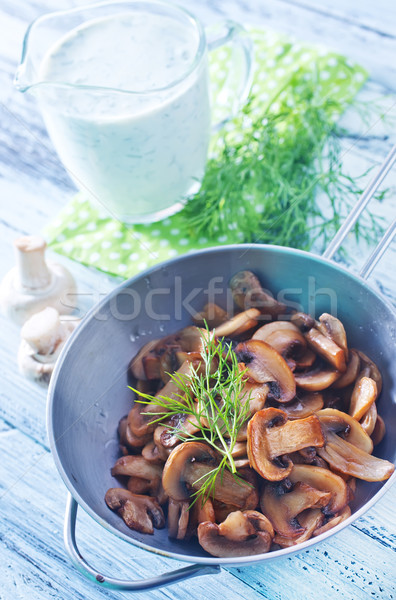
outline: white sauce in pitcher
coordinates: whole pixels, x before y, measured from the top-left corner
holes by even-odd
[[[40,68],[40,81],[73,85],[69,86],[39,85],[39,94],[47,127],[59,155],[79,187],[89,192],[124,220],[134,222],[150,220],[150,215],[163,216],[195,188],[204,173],[210,130],[210,114],[206,55],[195,69],[185,78],[195,60],[199,44],[198,32],[168,16],[136,11],[122,13],[90,21],[71,31],[49,50]],[[111,89],[99,91],[85,86],[99,86]]]

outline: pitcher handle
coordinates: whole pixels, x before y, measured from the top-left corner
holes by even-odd
[[[227,20],[219,24],[226,30],[222,33],[216,35],[212,28],[207,28],[206,32],[209,38],[207,44],[210,52],[217,49],[222,46],[229,44],[233,46],[233,54],[231,58],[226,80],[219,94],[220,99],[233,95],[233,99],[230,112],[211,127],[214,131],[218,131],[220,128],[237,114],[239,110],[245,103],[249,95],[253,76],[253,60],[254,54],[253,43],[247,31],[239,24],[231,20]],[[232,86],[231,82],[235,77],[235,72],[239,70],[232,67],[238,59],[238,54],[242,59],[243,65],[240,73],[238,76],[239,81],[237,86]]]
[[[137,591],[153,589],[168,585],[194,577],[207,574],[218,574],[221,568],[217,565],[193,565],[162,574],[152,578],[135,581],[124,580],[108,577],[100,573],[85,560],[78,548],[75,535],[78,504],[71,494],[68,495],[65,514],[64,533],[64,541],[67,552],[77,569],[87,577],[103,587],[114,590],[131,591]]]

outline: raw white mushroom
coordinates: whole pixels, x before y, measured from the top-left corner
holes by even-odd
[[[29,318],[23,326],[21,332],[22,339],[18,354],[18,363],[20,372],[26,377],[43,385],[48,384],[54,368],[57,359],[66,341],[81,320],[70,316],[60,316],[57,310],[52,307],[48,307]]]
[[[21,325],[31,316],[48,306],[55,307],[60,314],[70,314],[74,308],[73,303],[76,287],[73,277],[66,268],[57,263],[45,261],[45,253],[46,243],[44,239],[38,236],[26,236],[18,239],[14,242],[16,250],[17,265],[6,275],[0,285],[0,306],[3,312],[11,319]]]

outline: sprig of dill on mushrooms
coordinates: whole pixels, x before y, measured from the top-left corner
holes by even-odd
[[[248,419],[249,411],[250,393],[244,392],[247,369],[241,369],[231,344],[221,339],[216,339],[208,330],[202,334],[203,340],[202,358],[197,367],[191,364],[190,375],[185,375],[177,372],[168,374],[180,392],[172,397],[159,394],[155,396],[130,388],[139,396],[135,401],[146,405],[153,404],[161,408],[157,411],[145,412],[146,416],[153,416],[151,423],[162,423],[181,413],[189,416],[198,429],[196,433],[190,434],[183,431],[183,426],[166,424],[168,431],[183,442],[192,441],[204,442],[215,450],[219,458],[217,466],[193,483],[194,491],[192,505],[199,497],[203,503],[209,498],[213,497],[217,479],[222,477],[226,469],[231,472],[236,481],[240,480],[232,454],[240,431]]]

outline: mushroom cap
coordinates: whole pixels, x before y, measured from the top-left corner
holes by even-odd
[[[243,312],[238,313],[230,319],[224,322],[214,329],[215,337],[226,337],[237,336],[251,329],[257,325],[257,319],[260,315],[260,311],[255,308],[251,308]]]
[[[127,526],[139,532],[153,534],[155,528],[159,529],[165,527],[165,518],[162,510],[157,500],[148,496],[136,494],[122,488],[110,488],[105,495],[105,500],[110,509],[116,511],[123,519]]]
[[[346,371],[346,360],[345,351],[336,344],[331,338],[324,335],[316,328],[312,328],[304,334],[309,346],[329,363],[338,371],[342,373]]]
[[[279,402],[288,402],[294,398],[296,391],[296,386],[293,374],[290,368],[283,357],[273,348],[265,342],[253,339],[238,344],[235,351],[239,361],[243,363],[248,367],[247,376],[257,382],[262,383],[274,382],[275,385],[270,385],[270,394]]]
[[[292,538],[298,537],[304,533],[305,529],[298,521],[298,516],[304,511],[309,508],[322,508],[328,505],[332,496],[331,492],[325,492],[317,489],[306,483],[299,481],[292,486],[291,492],[287,490],[282,482],[278,483],[267,483],[264,488],[264,491],[261,497],[260,504],[262,511],[268,518],[279,535]]]
[[[271,546],[273,534],[273,530],[271,525],[268,521],[265,516],[256,511],[234,511],[228,515],[226,519],[219,525],[209,521],[201,523],[198,527],[198,537],[200,545],[210,554],[217,557],[237,557],[254,555],[268,552]]]
[[[315,364],[309,371],[294,374],[294,378],[297,386],[304,390],[313,392],[316,391],[323,391],[329,387],[339,378],[340,374],[339,372],[327,366],[323,368]]]
[[[352,348],[349,352],[349,359],[346,366],[347,368],[345,372],[339,376],[335,382],[332,387],[338,389],[346,387],[354,382],[357,377],[359,373],[360,365],[360,359],[359,355],[357,351]]]
[[[342,510],[346,505],[348,501],[348,492],[347,485],[343,478],[329,470],[313,465],[299,464],[295,464],[289,476],[290,481],[294,484],[301,482],[309,485],[318,490],[331,493],[331,498],[328,506],[332,513],[336,513]]]
[[[206,477],[219,463],[218,456],[210,446],[200,442],[191,441],[182,443],[174,448],[170,454],[165,464],[162,479],[164,490],[173,500],[184,501],[189,499],[192,492],[200,489]],[[213,492],[213,497],[227,504],[233,505],[239,508],[250,508],[252,503],[256,506],[258,498],[255,486],[249,482],[244,482],[242,478],[236,479],[232,473],[226,469],[216,480]]]
[[[318,418],[314,414],[304,419],[287,420],[287,414],[279,409],[269,407],[256,413],[248,423],[248,439],[247,448],[250,465],[265,479],[272,481],[280,481],[288,476],[293,466],[292,462],[286,454],[308,447],[317,447],[325,444]]]
[[[162,477],[163,487],[169,497],[177,501],[182,501],[189,500],[191,493],[191,470],[191,466],[200,463],[210,466],[208,470],[214,468],[218,462],[217,456],[214,450],[204,443],[192,441],[193,442],[185,442],[175,447],[170,454],[164,466]],[[196,479],[200,476],[197,475]]]
[[[372,441],[358,422],[349,415],[333,409],[324,409],[317,413],[325,436],[325,445],[317,450],[318,454],[327,461],[333,470],[340,473],[368,481],[382,481],[388,479],[394,471],[395,466],[388,461],[373,456],[369,453],[372,449]],[[337,433],[347,433],[347,440],[340,437]]]
[[[244,270],[237,273],[230,279],[229,286],[231,290],[235,304],[241,309],[245,310],[250,307],[260,308],[260,312],[273,318],[286,313],[286,305],[277,301],[271,295],[264,291],[259,280],[252,271]]]

